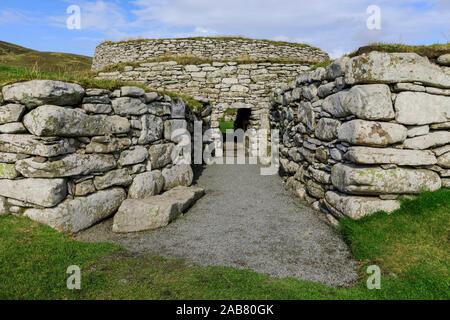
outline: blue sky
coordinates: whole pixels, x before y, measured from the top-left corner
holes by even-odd
[[[137,0],[130,1],[115,0],[1,0],[0,9],[0,40],[14,43],[37,50],[77,53],[92,56],[96,45],[105,40],[116,41],[135,37],[154,38],[163,38],[193,36],[238,35],[249,37],[308,43],[320,47],[330,53],[333,57],[337,57],[358,47],[375,41],[417,44],[445,43],[450,41],[450,0],[323,0],[319,1],[287,0]],[[70,5],[78,5],[81,9],[81,30],[67,30],[66,21],[69,16],[66,11]],[[377,5],[381,10],[381,30],[369,30],[365,24],[370,15],[365,11],[371,5]]]

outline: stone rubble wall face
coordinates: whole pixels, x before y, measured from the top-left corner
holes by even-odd
[[[95,51],[92,71],[98,71],[109,65],[115,65],[124,62],[136,62],[149,60],[160,57],[173,56],[194,56],[200,58],[219,60],[233,60],[245,58],[250,59],[283,58],[296,58],[311,61],[315,61],[319,62],[330,58],[327,53],[319,49],[307,46],[287,45],[274,44],[265,41],[255,40],[249,40],[191,39],[172,39],[162,40],[155,39],[153,40],[140,40],[114,43],[106,42],[98,46]]]
[[[202,107],[192,111],[183,100],[146,92],[138,87],[124,87],[113,92],[101,89],[87,89],[75,84],[44,80],[35,80],[5,86],[0,96],[0,215],[23,215],[63,232],[78,232],[114,214],[126,198],[138,199],[146,198],[181,185],[188,186],[192,184],[193,174],[191,166],[172,163],[171,153],[177,142],[171,140],[172,132],[178,128],[186,128],[193,135],[194,121],[203,121],[203,130],[209,129],[210,105],[205,102]]]
[[[219,121],[223,116],[224,110],[231,108],[239,108],[239,103],[249,104],[252,111],[252,126],[256,128],[261,127],[261,114],[267,118],[270,98],[271,93],[282,83],[294,78],[299,74],[309,69],[307,65],[262,63],[254,64],[239,64],[235,62],[221,63],[217,62],[210,64],[198,65],[181,65],[174,61],[168,62],[142,63],[139,67],[125,67],[125,71],[120,71],[104,73],[99,73],[98,79],[119,79],[123,81],[137,81],[151,88],[181,93],[194,97],[199,96],[210,100],[213,105],[213,112],[212,127],[219,127]]]
[[[430,63],[427,59],[411,53],[393,54],[375,52],[350,59],[345,57],[336,61],[326,68],[319,68],[314,71],[301,74],[296,80],[284,85],[275,91],[271,98],[270,121],[272,129],[280,129],[280,168],[286,188],[312,205],[316,209],[325,213],[331,222],[346,216],[357,219],[380,210],[391,212],[400,206],[399,197],[414,195],[424,191],[433,191],[443,187],[450,187],[450,68]]]

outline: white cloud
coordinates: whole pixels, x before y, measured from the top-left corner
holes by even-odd
[[[123,38],[141,36],[151,38],[218,35],[241,35],[253,38],[263,38],[306,43],[323,48],[334,58],[371,42],[386,42],[421,43],[444,42],[449,40],[450,0],[339,0],[304,1],[298,0],[159,0],[138,0],[128,1],[128,6],[133,5],[133,9],[126,9],[122,0],[99,0],[67,1],[80,5],[82,10],[82,29],[97,32],[112,40],[119,40]],[[366,23],[368,16],[366,12],[367,7],[373,4],[381,7],[382,30],[367,30]],[[53,22],[63,26],[67,17],[51,17]]]
[[[19,10],[9,9],[2,9],[4,10],[0,10],[0,25],[12,24],[21,23],[35,22],[39,20],[39,19],[34,16],[33,13]]]

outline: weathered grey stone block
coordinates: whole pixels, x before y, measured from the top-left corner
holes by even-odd
[[[117,98],[112,101],[112,106],[116,114],[125,116],[130,115],[142,115],[148,112],[148,108],[146,104],[144,104],[141,100],[137,98],[125,97],[120,97],[122,98]]]
[[[351,196],[332,191],[328,191],[325,196],[325,203],[328,209],[333,213],[338,212],[338,218],[346,216],[356,220],[379,211],[383,211],[390,213],[400,208],[400,202],[395,200],[382,200],[376,197],[371,197]]]
[[[346,70],[345,79],[347,84],[376,83],[421,82],[428,85],[445,88],[450,88],[450,78],[440,67],[429,62],[427,58],[418,55],[414,53],[393,53],[371,52],[371,53],[351,58],[346,65]]]
[[[193,172],[191,166],[186,164],[187,165],[176,165],[171,168],[167,168],[162,171],[162,173],[164,180],[164,189],[166,191],[178,186],[190,186],[193,181]]]
[[[106,189],[113,186],[129,186],[133,181],[133,179],[129,173],[127,169],[120,169],[116,170],[107,172],[104,176],[97,176],[94,180],[94,184],[97,190],[101,190]]]
[[[67,196],[67,184],[65,179],[32,179],[10,180],[5,179],[0,182],[0,196],[19,200],[44,207],[53,207],[62,201]]]
[[[59,160],[43,162],[38,162],[33,158],[21,160],[16,163],[16,170],[20,172],[23,176],[33,178],[54,178],[75,176],[82,175],[88,175],[91,173],[100,173],[116,168],[116,161],[112,155],[91,154],[80,155],[82,154],[71,154]]]
[[[162,139],[163,135],[164,128],[164,124],[163,120],[159,117],[152,115],[145,115],[141,117],[142,128],[141,135],[139,138],[139,144],[143,145],[144,144],[148,144],[158,140]]]
[[[154,169],[154,171],[142,173],[137,175],[134,179],[129,189],[128,196],[131,199],[143,199],[159,194],[163,189],[164,184],[164,180],[162,175],[160,171]]]
[[[157,169],[162,168],[171,163],[172,163],[172,153],[174,146],[175,145],[170,143],[168,144],[161,144],[155,145],[150,147],[149,150],[151,165],[153,169]]]
[[[422,125],[445,122],[450,119],[450,97],[427,94],[428,93],[412,92],[401,92],[397,97],[395,102],[396,116],[397,122],[408,125]]]
[[[347,93],[344,101],[343,108],[350,114],[356,115],[358,118],[368,120],[389,120],[393,119],[395,115],[392,103],[390,88],[386,85],[380,84],[375,84],[373,85],[360,85],[352,87]]]
[[[193,187],[177,187],[161,195],[151,197],[147,199],[139,200],[133,200],[129,199],[124,201],[114,217],[113,232],[119,233],[134,232],[157,229],[166,226],[181,213],[187,209],[204,194],[204,189]]]
[[[89,116],[81,112],[67,108],[55,106],[46,105],[37,108],[25,115],[23,122],[26,128],[32,133],[37,136],[51,136],[74,137],[98,136],[112,134],[118,134],[130,132],[130,124],[127,119],[117,116],[111,116],[97,115]]]
[[[124,151],[122,152],[118,161],[118,163],[122,166],[127,166],[141,163],[145,161],[148,158],[149,154],[146,148],[139,146],[137,146],[133,148],[134,149]]]
[[[167,140],[176,142],[178,134],[176,133],[178,132],[182,134],[186,132],[187,127],[187,123],[186,120],[166,120],[164,124],[164,138]]]
[[[429,134],[417,137],[406,139],[403,144],[405,148],[410,149],[418,149],[420,150],[432,148],[445,145],[450,143],[450,131],[436,131]]]
[[[322,118],[317,122],[317,127],[315,131],[315,136],[321,140],[330,141],[337,139],[338,135],[338,132],[341,125],[341,122],[337,120],[328,118]]]
[[[339,129],[338,134],[339,140],[348,142],[355,145],[376,146],[386,146],[402,142],[407,138],[407,128],[401,125],[392,123],[357,120],[353,120],[343,124]]]
[[[86,197],[81,197],[73,199],[69,199],[54,208],[46,209],[29,209],[25,211],[24,216],[28,217],[33,220],[46,225],[60,232],[77,232],[83,230],[108,217],[118,210],[121,204],[126,198],[126,194],[124,190],[119,187],[114,189],[106,190],[97,192]]]
[[[45,157],[53,157],[70,153],[75,151],[75,141],[72,139],[48,138],[39,138],[32,135],[2,134],[0,134],[0,152],[24,154],[29,155],[35,155]]]
[[[8,104],[6,105],[0,106],[0,125],[3,124],[9,123],[16,122],[20,121],[22,116],[27,108],[23,105],[17,104]]]
[[[354,163],[361,164],[393,164],[409,166],[413,166],[432,165],[436,164],[437,160],[433,153],[430,151],[424,151],[400,149],[386,148],[353,147],[350,147],[345,155],[346,159]]]
[[[33,80],[31,81],[16,83],[3,87],[2,92],[5,101],[16,102],[25,105],[30,108],[40,105],[49,104],[65,106],[79,105],[86,91],[81,86],[77,84],[48,80]]]
[[[332,183],[339,191],[350,194],[365,195],[394,194],[415,194],[426,191],[433,191],[438,190],[441,186],[441,181],[438,174],[430,170],[420,169],[412,169],[398,168],[385,170],[378,167],[357,167],[353,165],[337,164],[332,169]]]

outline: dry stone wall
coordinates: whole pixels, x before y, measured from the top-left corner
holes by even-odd
[[[443,187],[450,187],[450,68],[433,64],[426,59],[413,53],[387,53],[374,52],[352,58],[345,57],[336,61],[326,68],[319,68],[312,72],[301,74],[297,79],[274,92],[270,115],[271,127],[281,130],[281,169],[287,188],[326,214],[331,221],[346,216],[356,219],[380,210],[391,212],[399,207],[399,196],[417,194],[424,191],[433,191]]]
[[[151,39],[117,42],[118,43],[106,42],[102,43],[96,48],[92,68],[93,71],[98,71],[109,65],[115,65],[124,62],[137,62],[149,60],[160,57],[175,56],[193,56],[201,58],[217,60],[257,59],[278,58],[296,58],[309,61],[315,61],[319,62],[329,58],[327,53],[319,49],[304,45],[284,43],[277,43],[263,40],[243,39],[229,39],[199,38],[197,39]]]
[[[23,215],[63,232],[78,232],[114,214],[122,205],[126,199],[145,199],[169,191],[178,200],[163,207],[147,211],[147,216],[136,222],[160,227],[168,223],[189,203],[198,198],[202,191],[194,190],[195,197],[181,188],[191,185],[193,178],[192,167],[187,164],[174,164],[172,155],[176,142],[171,134],[178,128],[184,128],[192,133],[195,121],[202,121],[202,116],[207,119],[211,109],[206,103],[200,108],[191,110],[184,100],[160,95],[155,92],[149,93],[138,87],[123,87],[113,92],[101,89],[86,89],[76,84],[45,80],[35,80],[27,82],[16,83],[3,87],[0,97],[0,215]],[[209,123],[205,119],[203,130],[208,129]],[[116,231],[127,231],[119,226]],[[158,224],[152,223],[157,218]]]
[[[292,44],[275,44],[267,41],[238,39],[234,40],[202,39],[141,40],[115,43],[106,42],[98,46],[95,53],[93,65],[93,70],[100,70],[106,66],[118,64],[122,62],[138,62],[160,57],[192,56],[199,58],[205,58],[217,61],[198,65],[180,65],[176,61],[143,63],[136,67],[132,66],[126,66],[119,71],[111,72],[99,72],[98,79],[119,79],[125,81],[137,81],[151,88],[176,92],[195,97],[200,100],[209,100],[213,107],[212,128],[219,128],[219,120],[223,118],[225,110],[230,109],[248,108],[252,111],[249,125],[253,128],[268,127],[268,114],[270,95],[280,84],[293,78],[309,69],[312,63],[323,61],[329,58],[328,54],[317,48]],[[262,63],[251,63],[251,59],[292,58],[304,60],[304,64]],[[237,60],[244,57],[248,62],[221,62],[221,60]]]
[[[270,95],[281,83],[289,80],[309,69],[308,65],[261,63],[239,64],[235,62],[222,63],[217,62],[200,65],[181,65],[174,61],[165,62],[143,63],[136,67],[128,66],[122,71],[98,73],[98,79],[119,79],[123,81],[133,81],[142,83],[151,88],[176,92],[195,97],[199,100],[208,99],[213,106],[213,115],[212,126],[217,128],[225,110],[232,108],[238,109],[243,107],[251,109],[251,125],[257,128],[261,126],[261,119],[268,119]]]

